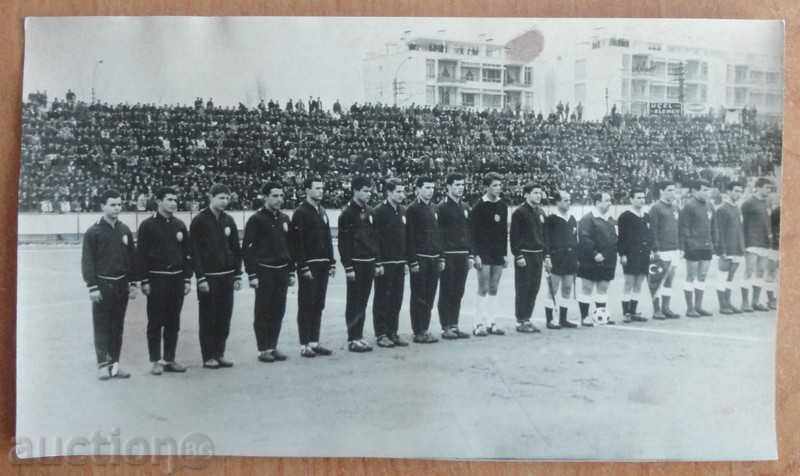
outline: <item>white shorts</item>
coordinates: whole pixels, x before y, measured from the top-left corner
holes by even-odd
[[[761,247],[747,247],[746,250],[747,253],[755,254],[757,256],[765,258],[769,258],[771,250],[767,248]]]
[[[775,250],[769,249],[767,255],[768,259],[772,261],[779,261],[780,256],[779,251],[780,250]]]
[[[676,266],[681,258],[680,254],[680,250],[671,250],[669,251],[661,251],[657,253],[660,259],[665,261],[669,261],[672,266]]]

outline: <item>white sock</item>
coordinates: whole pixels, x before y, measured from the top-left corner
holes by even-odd
[[[477,295],[476,302],[476,312],[474,320],[475,326],[480,325],[485,325],[485,311],[488,299],[488,296]]]

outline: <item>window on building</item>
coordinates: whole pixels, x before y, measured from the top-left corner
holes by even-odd
[[[650,99],[653,101],[662,101],[665,99],[666,89],[665,85],[658,85],[654,84],[650,86]]]
[[[501,55],[502,48],[501,47],[491,46],[487,46],[486,49],[486,56],[492,58],[499,58]]]
[[[482,79],[484,82],[488,82],[501,83],[501,69],[483,69],[483,75]]]
[[[587,75],[586,66],[586,59],[575,60],[575,81],[581,81],[586,79],[586,73]]]
[[[526,66],[528,67],[524,67],[524,84],[530,86],[532,83],[532,76],[533,70],[532,72],[532,67]]]
[[[426,104],[433,105],[437,102],[436,101],[435,86],[426,86]]]
[[[622,69],[626,72],[630,71],[631,56],[627,54],[623,54],[622,57]]]
[[[611,38],[609,42],[610,46],[622,47],[626,47],[626,48],[630,46],[630,41],[624,38]]]
[[[743,83],[747,81],[748,73],[748,67],[745,65],[737,65],[735,68],[735,83]]]
[[[462,93],[462,105],[468,107],[472,107],[476,106],[476,94],[472,93]]]
[[[621,94],[623,98],[628,98],[630,94],[629,92],[630,86],[630,81],[627,79],[623,79],[621,83]]]
[[[734,102],[736,106],[744,106],[747,102],[748,97],[748,93],[747,88],[741,87],[737,87],[734,91]]]
[[[727,65],[726,80],[729,84],[730,83],[734,82],[735,77],[735,73],[734,66],[732,65]]]
[[[680,94],[679,87],[677,86],[668,86],[667,89],[667,99],[670,101],[678,101],[680,98]]]
[[[426,75],[427,79],[435,79],[436,75],[436,64],[435,60],[431,59],[427,59],[426,62]]]
[[[661,51],[662,48],[660,44],[654,43],[649,43],[648,46],[648,50],[653,51]]]
[[[701,83],[700,88],[700,102],[705,103],[707,102],[708,98],[708,96],[707,85]]]
[[[766,75],[766,80],[767,84],[776,84],[779,82],[780,74],[781,73],[775,72],[767,72]]]
[[[523,108],[527,110],[529,110],[533,108],[533,92],[524,92],[523,98],[524,98]]]
[[[726,90],[726,104],[730,106],[733,102],[733,98],[734,94],[733,89],[732,87],[727,87]]]
[[[703,61],[701,64],[701,77],[704,81],[708,79],[708,62]]]

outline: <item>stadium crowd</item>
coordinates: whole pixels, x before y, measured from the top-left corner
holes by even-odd
[[[328,111],[318,99],[261,103],[256,107],[220,107],[198,98],[193,105],[116,104],[76,102],[73,92],[49,102],[45,93],[36,93],[23,104],[22,159],[19,211],[61,212],[99,210],[98,195],[109,186],[123,191],[125,210],[145,210],[154,190],[168,184],[180,190],[182,210],[198,210],[207,204],[206,192],[213,182],[224,182],[234,191],[229,209],[252,209],[260,205],[258,193],[264,180],[277,179],[286,185],[286,207],[293,208],[302,200],[302,183],[308,173],[322,176],[328,186],[323,206],[338,209],[347,203],[351,176],[356,171],[380,183],[388,176],[407,180],[424,173],[441,182],[436,195],[442,194],[445,174],[457,170],[466,173],[467,199],[471,203],[481,194],[479,177],[491,170],[506,176],[506,199],[514,204],[522,201],[522,185],[531,179],[541,184],[551,197],[559,186],[572,194],[575,203],[588,203],[591,192],[599,187],[614,191],[621,202],[631,186],[646,187],[668,178],[680,183],[692,178],[701,170],[725,170],[737,176],[769,175],[781,159],[781,131],[778,126],[752,121],[742,124],[727,124],[716,115],[635,117],[613,113],[603,121],[589,122],[554,113],[476,112],[415,106],[401,108],[376,104],[356,104],[345,110],[337,101]]]

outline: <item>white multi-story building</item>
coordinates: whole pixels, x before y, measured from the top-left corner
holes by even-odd
[[[710,110],[756,108],[760,117],[777,119],[782,117],[783,77],[782,57],[728,52],[699,46],[691,47],[631,39],[619,35],[593,39],[579,44],[574,53],[536,64],[543,83],[535,109],[553,110],[558,102],[583,105],[584,119],[594,120],[602,118],[614,107],[620,113],[649,114],[657,105],[674,104],[686,114],[705,114]]]
[[[400,44],[385,45],[385,52],[369,54],[364,60],[365,101],[406,106],[411,104],[480,110],[520,109],[526,111],[533,107],[533,66],[528,62],[513,59],[508,53],[507,45],[494,44],[489,40],[471,42],[427,37],[417,37],[403,40]]]

